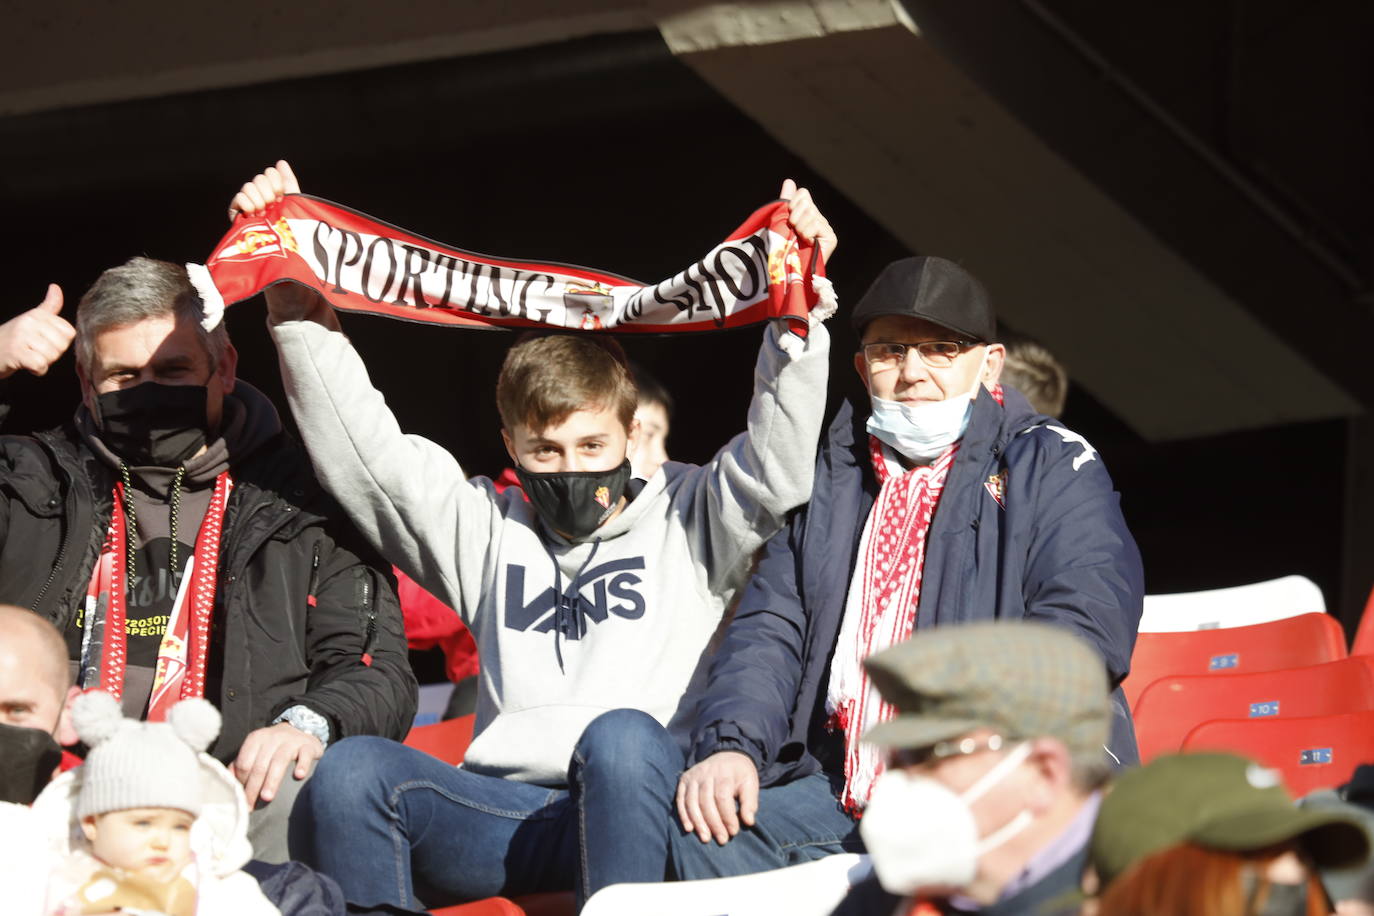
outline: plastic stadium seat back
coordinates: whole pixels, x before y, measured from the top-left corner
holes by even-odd
[[[1353,642],[1350,652],[1351,655],[1374,656],[1374,589],[1372,589],[1367,599]]]
[[[471,903],[453,905],[428,911],[433,916],[575,916],[575,895],[570,892],[532,894],[511,899],[500,897],[489,898]]]
[[[454,905],[428,911],[433,916],[525,916],[524,911],[512,901],[502,897],[494,897],[470,903]]]
[[[1190,730],[1204,722],[1217,719],[1253,719],[1307,717],[1374,709],[1374,658],[1350,657],[1317,665],[1243,674],[1187,675],[1161,677],[1144,689],[1132,713],[1142,761],[1147,762],[1162,753],[1177,751]]]
[[[854,884],[873,874],[867,855],[841,853],[797,865],[739,876],[685,881],[610,885],[592,895],[581,916],[776,916],[819,916],[830,913],[839,905]]]
[[[404,742],[406,746],[425,752],[446,762],[456,765],[462,761],[467,748],[471,744],[475,716],[471,714],[433,724],[412,728]]]
[[[1246,756],[1281,772],[1286,786],[1295,798],[1317,790],[1336,787],[1348,781],[1359,765],[1374,762],[1374,710],[1325,716],[1269,719],[1217,720],[1204,723],[1191,730],[1183,742],[1183,751],[1225,750]]]
[[[1342,658],[1347,655],[1344,633],[1336,620],[1327,614],[1310,613],[1255,625],[1185,632],[1139,633],[1131,661],[1131,671],[1122,685],[1131,708],[1135,708],[1141,694],[1150,683],[1162,677],[1178,675],[1234,674],[1313,665]]]
[[[1145,595],[1139,632],[1171,632],[1251,625],[1314,612],[1323,613],[1327,610],[1322,592],[1313,581],[1303,576],[1292,575],[1240,586],[1183,593]]]

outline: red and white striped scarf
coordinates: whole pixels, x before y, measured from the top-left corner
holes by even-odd
[[[147,721],[164,721],[170,708],[182,699],[203,696],[212,618],[215,600],[222,522],[233,483],[227,470],[218,475],[211,500],[197,537],[194,552],[186,566],[158,652]],[[83,689],[102,689],[121,699],[128,659],[126,631],[129,535],[123,482],[116,482],[111,521],[88,587],[85,616],[86,630],[82,651]],[[98,672],[98,680],[89,676]]]
[[[874,781],[881,770],[881,752],[860,740],[872,726],[894,717],[893,706],[882,699],[861,664],[867,656],[907,639],[914,629],[922,579],[927,535],[949,471],[959,448],[958,441],[945,450],[932,464],[894,472],[878,439],[870,437],[870,456],[881,488],[864,528],[855,572],[848,592],[844,616],[831,667],[827,704],[833,726],[844,730],[846,783],[842,799],[845,809],[856,815],[866,804]]]
[[[205,304],[207,330],[217,325],[225,305],[241,301],[280,281],[292,281],[316,290],[337,309],[364,312],[416,322],[475,327],[539,327],[645,333],[691,332],[740,327],[773,318],[786,318],[797,336],[805,337],[812,311],[822,320],[834,311],[834,292],[824,274],[819,245],[797,238],[789,224],[789,202],[780,200],[758,209],[721,243],[688,268],[656,284],[646,284],[606,271],[572,265],[491,257],[436,242],[341,205],[307,195],[290,194],[268,205],[259,216],[240,215],[203,265],[187,264],[188,274]]]
[[[831,726],[844,732],[846,781],[842,801],[847,811],[857,816],[867,802],[874,782],[883,769],[880,750],[860,740],[871,727],[894,717],[896,709],[882,698],[861,664],[866,657],[907,639],[914,630],[920,596],[928,532],[962,440],[949,446],[933,463],[903,471],[897,460],[888,458],[879,439],[869,436],[869,454],[880,488],[861,537],[858,560],[848,591],[843,621],[832,661],[826,702]],[[988,392],[1000,405],[1004,399],[999,383]]]

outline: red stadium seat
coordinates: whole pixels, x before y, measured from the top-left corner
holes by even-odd
[[[1374,763],[1374,710],[1326,716],[1274,719],[1218,720],[1204,723],[1191,730],[1181,746],[1184,751],[1225,750],[1244,755],[1281,772],[1286,786],[1296,798],[1319,789],[1332,788],[1347,782],[1360,764]]]
[[[428,911],[433,916],[573,916],[575,909],[573,893],[560,892],[556,893],[543,893],[521,896],[513,900],[501,897],[494,897],[470,903],[454,905]]]
[[[471,903],[455,905],[429,911],[432,916],[526,916],[525,910],[507,898],[495,897]]]
[[[404,742],[406,746],[422,751],[453,765],[461,763],[472,738],[475,716],[471,714],[433,724],[412,728]]]
[[[1132,711],[1142,762],[1147,762],[1162,753],[1177,751],[1190,730],[1208,720],[1309,717],[1374,709],[1374,657],[1351,657],[1317,665],[1243,674],[1185,675],[1162,677],[1145,688]]]
[[[1344,634],[1338,622],[1325,613],[1309,613],[1288,618],[1247,626],[1184,632],[1139,633],[1131,662],[1131,672],[1122,685],[1132,710],[1146,687],[1159,678],[1174,675],[1235,674],[1319,664],[1345,657],[1347,653]]]

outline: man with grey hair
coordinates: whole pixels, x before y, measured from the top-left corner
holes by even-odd
[[[237,355],[222,325],[206,330],[201,299],[180,266],[139,256],[102,274],[79,303],[75,329],[61,317],[62,291],[53,285],[42,304],[0,325],[0,381],[21,370],[42,376],[74,341],[83,401],[68,425],[31,436],[0,436],[0,600],[35,612],[60,630],[77,687],[106,689],[119,697],[127,715],[158,720],[181,698],[204,695],[220,708],[225,723],[212,752],[234,771],[255,809],[251,834],[258,859],[285,861],[285,820],[299,785],[329,744],[352,734],[403,738],[414,714],[416,686],[407,662],[400,614],[390,575],[319,487],[307,457],[285,433],[271,401],[236,377]]]

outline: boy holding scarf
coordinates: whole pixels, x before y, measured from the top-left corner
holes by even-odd
[[[338,879],[354,903],[415,907],[421,885],[428,905],[495,895],[576,888],[580,900],[609,883],[663,878],[671,829],[660,804],[624,804],[626,786],[650,784],[671,792],[704,652],[755,551],[810,494],[814,454],[825,398],[829,336],[813,311],[808,336],[783,347],[783,328],[769,326],[760,352],[747,428],[703,467],[668,462],[647,481],[629,481],[629,460],[637,394],[618,348],[575,334],[521,341],[509,352],[496,389],[504,441],[530,502],[514,490],[498,494],[488,478],[468,479],[451,455],[427,440],[403,434],[324,299],[286,283],[266,291],[289,402],[326,485],[385,556],[463,616],[477,640],[483,664],[474,741],[460,769],[387,741],[342,742],[318,775],[293,820],[293,852]],[[299,186],[284,162],[244,185],[232,208],[251,214]],[[835,235],[809,198],[790,181],[784,187],[796,236],[833,251]]]

